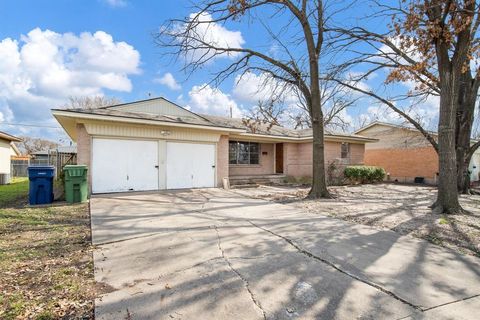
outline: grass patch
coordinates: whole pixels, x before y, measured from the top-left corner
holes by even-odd
[[[90,242],[89,213],[87,204],[78,204],[70,206],[65,205],[48,207],[24,207],[0,209],[0,269],[1,279],[0,302],[0,319],[88,319],[93,318],[93,302],[95,295],[95,289],[93,275],[93,260]]]
[[[446,225],[450,223],[448,219],[444,217],[443,217],[439,219],[438,218],[438,223],[442,225]]]
[[[28,178],[22,178],[13,178],[10,184],[4,185],[0,185],[0,208],[10,205],[14,204],[20,200],[25,200],[28,194],[29,187],[29,183]]]

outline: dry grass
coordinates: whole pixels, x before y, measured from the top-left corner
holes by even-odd
[[[48,207],[39,207],[31,208],[27,207],[7,208],[0,209],[0,319],[88,319],[93,318],[93,304],[95,293],[92,252],[90,243],[90,224],[88,204],[56,205]]]
[[[361,224],[382,228],[387,228],[399,233],[425,239],[435,244],[450,248],[462,253],[473,255],[480,257],[480,196],[461,196],[461,204],[470,213],[455,215],[443,215],[433,214],[428,207],[435,198],[436,188],[415,185],[385,184],[374,184],[370,185],[332,187],[330,189],[335,198],[330,200],[304,200],[309,190],[304,187],[271,187],[267,186],[254,189],[244,189],[236,191],[252,197],[266,199],[271,201],[292,203],[309,212],[318,213]]]

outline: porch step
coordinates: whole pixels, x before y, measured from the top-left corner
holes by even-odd
[[[285,175],[251,175],[249,176],[230,176],[229,178],[231,186],[249,186],[264,185],[268,185],[278,183],[282,183],[286,177]]]
[[[252,188],[257,188],[261,185],[257,184],[253,184],[249,183],[251,184],[237,184],[231,185],[231,188],[234,189]]]

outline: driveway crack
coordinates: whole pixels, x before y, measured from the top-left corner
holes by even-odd
[[[337,271],[351,278],[359,281],[382,292],[407,305],[417,310],[424,311],[421,307],[410,302],[400,297],[394,293],[383,287],[371,281],[358,276],[339,267],[334,263],[316,255],[302,248],[298,245],[292,240],[288,238],[256,224],[249,220],[247,220],[251,225],[255,227],[271,234],[282,239],[297,250],[300,253],[310,258],[314,259],[323,263],[333,268]]]
[[[425,309],[422,311],[429,311],[433,309],[434,309],[448,305],[458,303],[460,302],[469,300],[475,298],[480,297],[480,294],[478,294],[464,298],[452,301],[441,304],[431,307]]]
[[[226,262],[230,269],[240,278],[249,294],[251,299],[258,309],[262,312],[263,316],[263,319],[266,320],[267,318],[265,310],[262,308],[261,304],[255,297],[255,296],[251,290],[250,287],[248,280],[244,277],[242,275],[239,271],[234,268],[229,260],[225,254],[225,253],[221,245],[221,240],[220,235],[218,229],[216,225],[214,225],[214,228],[216,232],[217,236],[218,244],[218,248],[221,252],[221,256]]]

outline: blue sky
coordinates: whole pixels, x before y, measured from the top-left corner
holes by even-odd
[[[229,62],[227,58],[216,60],[213,65],[193,74],[188,80],[180,71],[181,63],[165,58],[165,51],[155,45],[152,35],[166,19],[184,17],[194,12],[190,1],[104,0],[35,0],[1,0],[0,5],[0,20],[2,24],[0,31],[0,130],[19,135],[27,135],[52,139],[64,143],[68,140],[61,129],[49,128],[59,126],[50,115],[50,108],[58,107],[67,102],[69,96],[94,95],[102,94],[116,97],[125,102],[158,96],[162,96],[198,112],[226,115],[232,107],[237,115],[255,105],[258,96],[251,91],[259,83],[260,75],[253,75],[237,86],[234,76],[221,84],[219,88],[208,87],[200,92],[199,88],[211,79],[210,69]],[[268,42],[259,25],[241,21],[218,28],[220,35],[234,41],[242,41],[244,47],[253,46],[262,50],[272,50],[272,44]],[[371,101],[363,99],[354,107],[344,115],[351,121],[372,113]],[[369,9],[362,6],[355,8],[355,14],[360,16]],[[344,13],[346,20],[353,20],[351,13]],[[380,80],[373,79],[369,85],[378,84]]]

